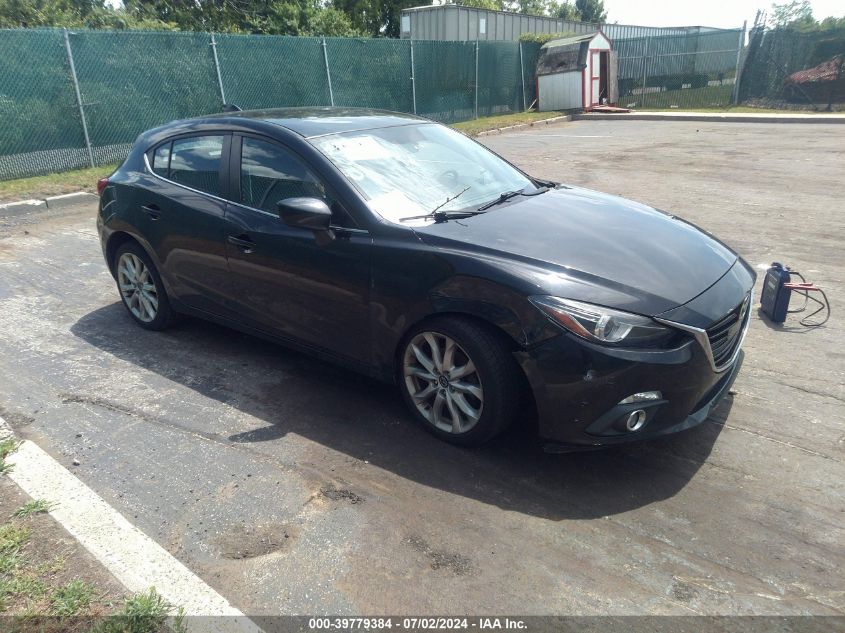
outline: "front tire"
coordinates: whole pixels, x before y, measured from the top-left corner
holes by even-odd
[[[510,425],[516,416],[519,400],[519,370],[510,353],[499,337],[481,324],[457,317],[439,317],[414,328],[406,338],[400,356],[400,387],[404,399],[415,419],[425,428],[439,438],[450,443],[465,446],[477,446],[489,440]]]
[[[146,329],[160,331],[170,326],[176,318],[172,309],[160,276],[151,259],[141,246],[134,242],[128,242],[119,247],[115,255],[114,267],[118,290],[124,306],[135,323]]]

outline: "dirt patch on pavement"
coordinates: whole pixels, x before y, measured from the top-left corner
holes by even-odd
[[[14,429],[19,429],[28,425],[35,421],[34,417],[16,411],[12,411],[0,406],[0,418],[2,418]]]
[[[234,560],[255,558],[277,552],[286,550],[295,539],[298,534],[298,529],[294,526],[280,524],[272,525],[251,525],[242,524],[233,526],[214,540],[221,557]]]
[[[433,548],[423,539],[417,536],[413,536],[407,539],[407,542],[413,549],[426,555],[430,562],[431,569],[436,570],[441,569],[445,569],[458,576],[465,576],[471,574],[473,567],[471,559],[458,553]]]
[[[361,504],[365,499],[350,490],[344,489],[338,489],[331,486],[321,488],[320,493],[323,497],[333,501],[347,501],[352,504]]]

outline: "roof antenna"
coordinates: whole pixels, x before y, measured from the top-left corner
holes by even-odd
[[[224,104],[223,107],[223,112],[241,112],[242,108],[234,104]]]

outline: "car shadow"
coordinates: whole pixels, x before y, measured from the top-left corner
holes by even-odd
[[[75,336],[107,353],[251,415],[267,424],[254,430],[231,435],[227,440],[266,452],[273,449],[263,445],[295,433],[351,457],[368,462],[411,481],[510,510],[553,520],[597,518],[625,512],[672,496],[684,487],[707,459],[731,409],[733,399],[729,395],[704,424],[681,434],[618,448],[562,454],[543,453],[531,428],[530,416],[480,449],[463,449],[440,442],[413,423],[396,388],[272,343],[197,319],[188,319],[167,332],[147,332],[135,326],[118,302],[84,315],[70,328]],[[217,433],[210,418],[205,432]]]

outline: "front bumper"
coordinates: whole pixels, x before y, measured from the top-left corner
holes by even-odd
[[[717,372],[708,353],[709,348],[691,334],[674,349],[658,350],[625,350],[591,343],[565,331],[561,335],[515,354],[532,388],[538,415],[539,436],[545,441],[547,450],[569,450],[594,446],[615,445],[682,431],[703,422],[728,391],[741,367],[744,355],[739,351],[728,366]],[[681,310],[677,308],[667,313],[666,321],[680,322],[679,314],[696,328],[705,327],[740,303],[753,286],[754,275],[743,262],[736,262],[742,269],[733,271]],[[627,431],[624,419],[635,410],[644,410],[646,423],[636,431]],[[644,392],[660,392],[661,399],[624,404],[622,400]],[[747,314],[746,328],[751,319]]]

